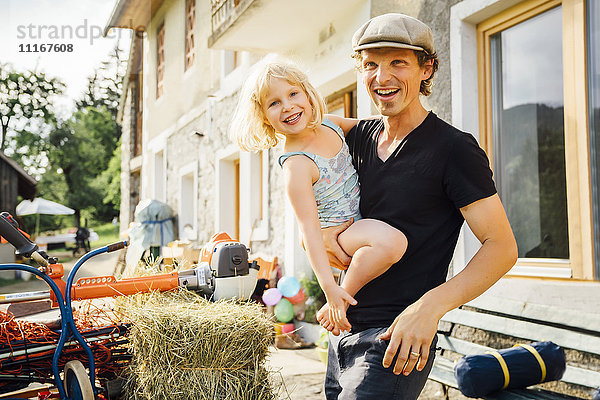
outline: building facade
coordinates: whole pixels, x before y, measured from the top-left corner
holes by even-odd
[[[491,291],[551,304],[557,291],[571,292],[572,303],[600,302],[597,292],[600,275],[600,63],[599,38],[600,7],[592,0],[394,0],[307,0],[301,4],[274,0],[173,0],[161,1],[119,0],[107,26],[139,30],[138,38],[133,41],[126,89],[120,106],[123,126],[123,188],[121,226],[128,226],[139,198],[154,198],[168,203],[176,212],[179,237],[203,244],[215,232],[226,231],[259,252],[278,256],[286,273],[302,276],[311,270],[300,246],[297,224],[283,192],[281,171],[276,162],[280,147],[256,154],[242,152],[228,138],[228,125],[236,104],[238,90],[252,65],[268,53],[277,53],[298,61],[325,98],[330,112],[348,116],[367,117],[375,112],[354,68],[350,46],[352,33],[369,18],[387,12],[401,12],[421,19],[433,29],[440,65],[432,95],[422,100],[426,107],[457,127],[473,134],[489,156],[496,182],[519,246],[519,259],[512,271]],[[480,245],[466,226],[452,261],[452,274],[461,270]]]

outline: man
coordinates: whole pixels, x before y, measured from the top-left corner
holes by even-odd
[[[438,64],[431,30],[420,21],[402,14],[387,14],[373,18],[362,26],[353,36],[353,48],[363,82],[382,117],[359,122],[346,137],[361,184],[361,213],[363,217],[382,220],[402,231],[408,237],[408,248],[403,258],[382,275],[365,285],[355,296],[358,304],[349,308],[347,315],[353,330],[339,334],[321,313],[319,320],[330,331],[329,362],[325,386],[327,399],[416,399],[424,386],[435,356],[435,341],[438,321],[447,312],[479,296],[511,268],[517,257],[516,243],[494,185],[488,159],[471,134],[462,132],[442,121],[420,103],[419,94],[430,95],[431,82]],[[446,282],[447,270],[464,220],[483,245],[461,272]],[[333,262],[348,264],[349,259],[335,240],[348,224],[323,230],[324,239]]]

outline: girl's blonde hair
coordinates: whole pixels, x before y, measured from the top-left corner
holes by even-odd
[[[308,125],[311,129],[320,125],[326,110],[325,102],[319,93],[309,81],[306,75],[294,64],[286,60],[262,61],[256,66],[242,87],[237,107],[235,111],[230,129],[230,137],[237,142],[240,148],[246,151],[255,151],[267,149],[276,146],[282,138],[268,122],[263,111],[263,103],[268,93],[270,84],[274,78],[284,79],[290,84],[298,86],[306,93],[312,108],[312,118]]]

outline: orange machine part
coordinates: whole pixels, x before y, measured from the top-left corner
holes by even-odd
[[[64,299],[65,294],[66,282],[62,279],[64,275],[64,268],[62,264],[49,264],[46,268],[46,273],[55,283],[58,287]],[[56,297],[54,291],[50,291],[50,295],[53,307],[58,307],[58,302]]]
[[[72,286],[72,300],[78,300],[108,297],[112,297],[142,293],[146,293],[153,290],[166,291],[174,289],[179,287],[179,277],[177,272],[172,273],[142,277],[127,278],[117,281],[114,276],[104,276],[85,278],[81,278]],[[46,273],[57,285],[64,299],[65,295],[66,282],[62,279],[64,276],[64,268],[62,264],[51,264],[46,267]],[[53,307],[58,307],[58,301],[53,291],[49,291]]]
[[[228,234],[224,232],[220,232],[212,236],[210,240],[203,248],[201,252],[201,256],[200,261],[202,262],[206,262],[209,264],[211,264],[212,255],[214,251],[215,246],[219,243],[226,242],[235,242]]]
[[[153,290],[166,291],[174,289],[179,287],[179,280],[178,273],[174,272],[170,274],[166,274],[141,277],[128,278],[117,281],[114,276],[104,276],[85,278],[81,278],[73,285],[72,292],[72,300],[79,300],[97,298],[122,296],[149,292]]]

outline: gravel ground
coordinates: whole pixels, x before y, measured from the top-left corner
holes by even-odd
[[[290,400],[325,400],[325,395],[323,386],[325,374],[316,373],[318,374],[309,374],[288,376],[284,378],[285,385],[288,391]],[[428,381],[423,391],[419,397],[419,400],[439,400],[444,398],[441,384],[432,381]],[[458,391],[450,388],[449,397],[452,400],[468,400]],[[284,395],[281,399],[287,399]]]

